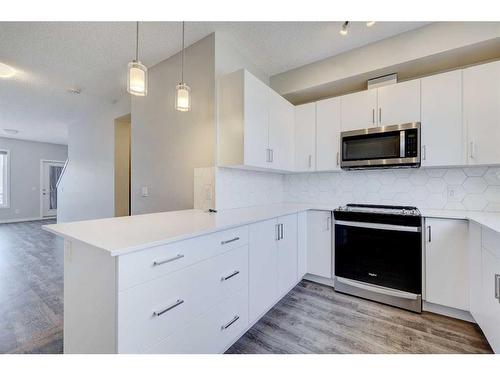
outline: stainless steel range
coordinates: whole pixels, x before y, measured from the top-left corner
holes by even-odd
[[[420,212],[416,207],[398,206],[363,205],[349,204],[334,210],[335,226],[335,287],[337,291],[384,303],[420,313],[422,309],[422,220]]]

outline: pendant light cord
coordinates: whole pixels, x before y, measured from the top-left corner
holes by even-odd
[[[137,20],[136,25],[136,62],[140,61],[138,59],[139,42],[139,23]]]
[[[182,43],[181,62],[181,83],[184,83],[184,48],[185,30],[185,23],[183,20],[182,25]]]

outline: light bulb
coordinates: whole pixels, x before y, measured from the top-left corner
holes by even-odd
[[[147,69],[141,62],[133,61],[128,64],[128,71],[127,90],[130,94],[138,96],[147,96]]]
[[[183,83],[179,83],[176,87],[176,98],[175,107],[178,111],[185,112],[190,110],[191,104],[190,95],[191,89],[187,84]]]

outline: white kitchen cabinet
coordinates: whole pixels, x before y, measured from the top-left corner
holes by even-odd
[[[281,225],[280,234],[280,239],[277,243],[278,255],[278,297],[283,295],[288,292],[291,288],[297,284],[298,280],[298,247],[297,238],[298,240],[297,214],[293,214],[278,218],[278,225]]]
[[[464,111],[464,118],[467,129],[467,156],[469,164],[495,164],[500,163],[500,149],[498,146],[500,143],[500,61],[490,63],[471,67],[463,70],[463,89]]]
[[[346,131],[362,129],[377,126],[377,118],[376,114],[377,108],[377,89],[372,89],[341,96],[341,130]]]
[[[500,272],[500,258],[487,249],[483,248],[482,263],[482,292],[482,317],[483,319],[481,327],[490,345],[495,352],[496,353],[500,353]]]
[[[276,243],[278,238],[277,227],[277,219],[272,219],[253,224],[249,226],[249,245],[251,249],[249,253],[249,316],[250,322],[254,322],[273,305],[278,295],[278,254],[276,248]]]
[[[462,116],[462,70],[457,70],[427,77],[421,79],[421,160],[422,166],[453,166],[466,164],[464,148],[464,136]]]
[[[481,233],[482,235],[481,225],[471,221],[469,222],[468,239],[468,259],[469,281],[469,309],[471,314],[479,325],[484,321],[482,317],[482,248],[482,240]]]
[[[315,170],[316,156],[316,103],[307,103],[309,104],[300,105],[295,107],[295,171],[300,172],[313,171]]]
[[[340,142],[341,120],[341,99],[337,97],[316,102],[316,171],[328,171],[340,169]]]
[[[326,278],[332,278],[332,217],[330,211],[308,211],[307,218],[308,231],[307,236],[308,243],[307,248],[307,273],[312,275],[319,276]]]
[[[426,301],[432,303],[467,311],[469,311],[469,276],[467,239],[468,231],[468,223],[464,220],[425,218],[427,234],[425,246],[426,282]]]
[[[294,106],[285,99],[270,89],[269,98],[270,98],[269,117],[269,147],[271,154],[271,168],[279,170],[293,170],[295,161],[294,154],[295,127],[294,122]]]
[[[218,99],[218,165],[223,166],[256,169],[270,169],[284,171],[293,170],[294,128],[294,119],[293,106],[257,78],[245,70],[240,70],[222,77],[219,82]]]
[[[298,219],[297,217],[298,225],[298,232],[297,236],[298,248],[298,271],[297,280],[300,281],[304,276],[307,272],[307,230],[308,232],[307,219],[308,213],[305,211],[298,213]]]
[[[378,109],[377,114],[378,126],[387,126],[420,121],[420,80],[412,80],[404,82],[385,86],[378,88]]]

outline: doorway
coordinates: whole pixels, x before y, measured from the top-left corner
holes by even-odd
[[[115,119],[115,151],[114,174],[115,206],[115,216],[130,216],[131,200],[130,194],[131,166],[131,116],[129,115],[131,114]]]
[[[62,173],[65,162],[48,160],[41,160],[41,210],[41,217],[56,217],[57,213],[57,183]]]

